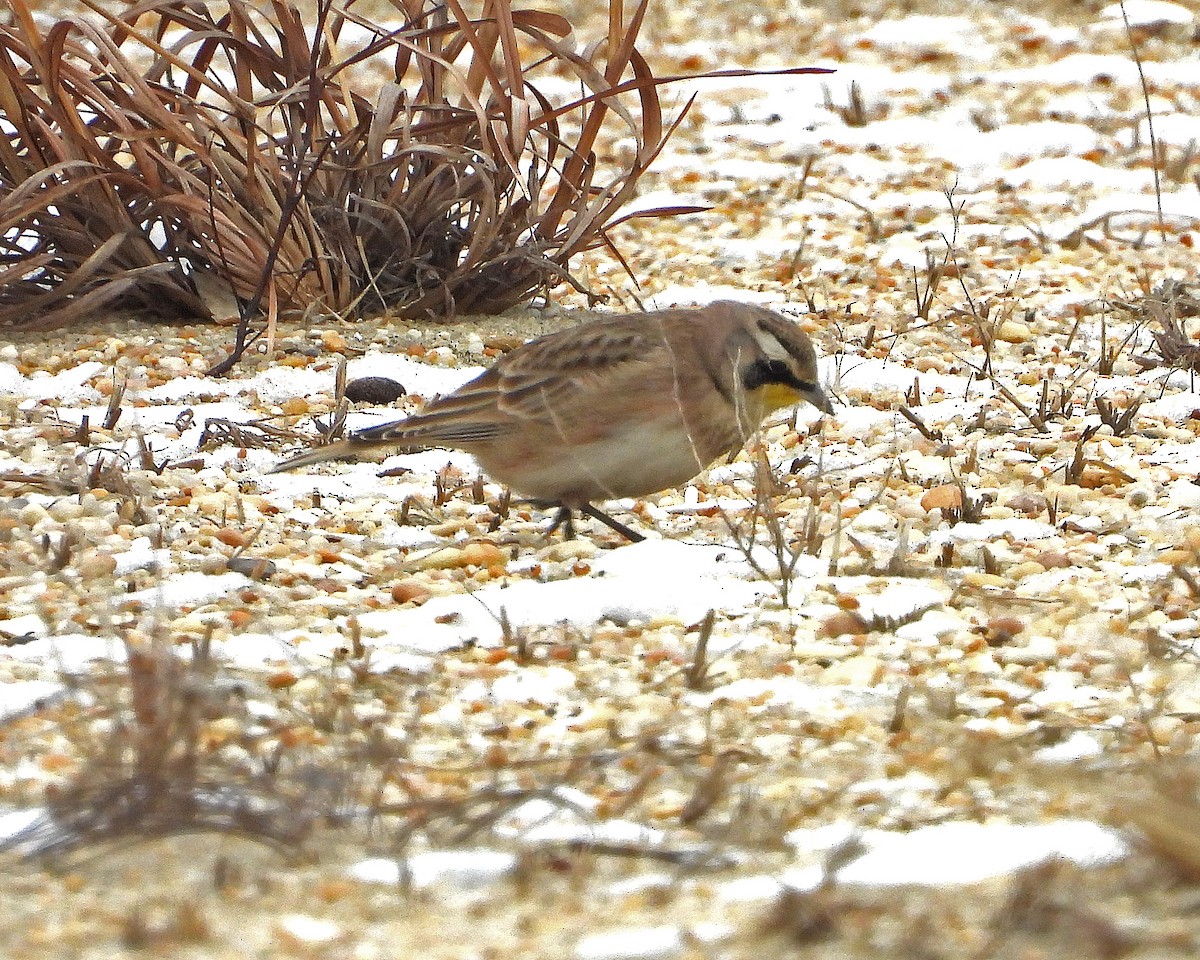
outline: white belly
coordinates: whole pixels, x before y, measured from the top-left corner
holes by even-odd
[[[493,470],[483,457],[480,463],[490,475],[527,497],[554,502],[578,503],[644,496],[685,483],[704,469],[710,460],[687,436],[676,421],[660,427],[645,424],[584,445],[563,446],[545,464],[526,462],[515,469],[513,464],[505,464],[506,469]]]

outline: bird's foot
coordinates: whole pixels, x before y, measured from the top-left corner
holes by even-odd
[[[564,505],[559,505],[552,524],[547,530],[545,535],[548,540],[560,527],[563,531],[563,537],[567,540],[574,539],[575,533],[572,510]]]
[[[577,508],[581,514],[601,522],[631,542],[639,542],[645,539],[644,535],[638,533],[629,527],[590,504],[584,504]],[[575,535],[573,512],[572,508],[560,504],[553,521],[546,533],[547,539],[561,528],[563,532],[564,539],[573,539]]]

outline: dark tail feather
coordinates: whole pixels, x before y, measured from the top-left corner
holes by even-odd
[[[306,451],[280,463],[267,472],[274,473],[288,471],[328,460],[339,460],[356,459],[372,451],[397,446],[393,443],[373,442],[351,438]]]

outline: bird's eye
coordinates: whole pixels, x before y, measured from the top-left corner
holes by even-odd
[[[786,362],[778,359],[758,358],[745,369],[742,376],[743,386],[748,392],[769,385],[784,385],[799,391],[813,390],[815,384],[800,379]]]

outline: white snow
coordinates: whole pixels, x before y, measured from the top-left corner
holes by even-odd
[[[1195,15],[1183,6],[1164,0],[1124,0],[1124,3],[1113,3],[1100,10],[1100,17],[1105,20],[1118,21],[1123,25],[1126,17],[1131,26],[1142,26],[1164,24],[1178,24],[1189,25],[1195,21]]]
[[[362,882],[396,885],[406,883],[414,889],[450,892],[481,889],[502,880],[511,874],[517,866],[517,856],[510,852],[487,849],[454,849],[418,853],[404,860],[385,858],[369,858],[356,862],[346,871],[349,876]]]
[[[123,605],[141,604],[149,609],[177,609],[184,606],[198,606],[218,600],[239,588],[254,583],[250,578],[240,573],[207,574],[199,571],[168,574],[155,586],[119,597],[119,602]]]
[[[620,624],[672,616],[688,624],[700,621],[711,608],[731,613],[748,609],[774,590],[770,584],[751,580],[748,564],[736,549],[690,545],[678,541],[649,539],[599,556],[592,566],[593,576],[542,583],[528,580],[505,586],[485,586],[469,594],[433,598],[416,609],[371,611],[358,618],[366,631],[383,634],[385,645],[418,653],[428,653],[460,647],[470,642],[493,647],[503,642],[502,611],[513,631],[536,625],[568,624],[585,630],[604,620]]]
[[[837,882],[863,886],[925,885],[930,886],[967,885],[1032,867],[1050,860],[1068,861],[1083,866],[1097,866],[1114,863],[1129,854],[1129,844],[1114,830],[1083,820],[1062,820],[1046,823],[1026,824],[953,822],[924,827],[908,832],[864,830],[855,839],[865,850],[837,872]],[[810,851],[828,849],[828,833],[801,829],[788,834],[784,840],[796,849]],[[805,873],[804,882],[821,879]]]

